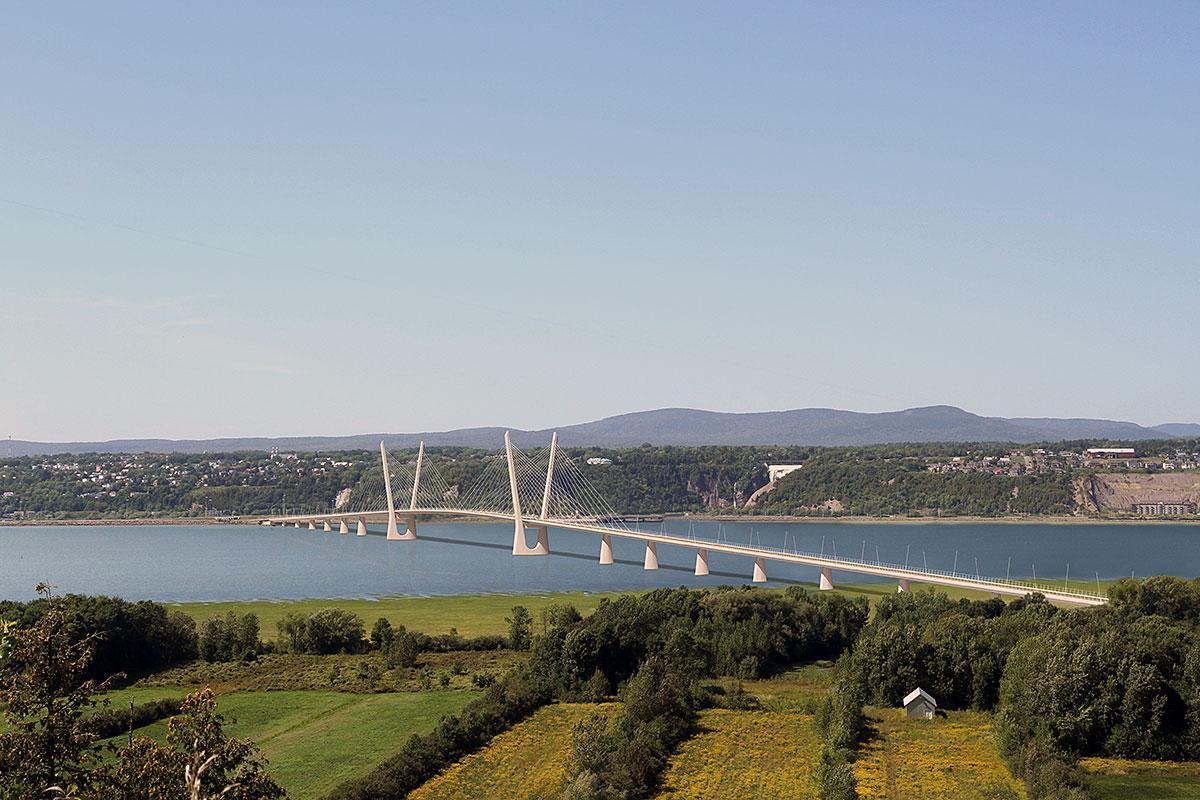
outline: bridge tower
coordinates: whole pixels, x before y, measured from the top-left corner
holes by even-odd
[[[409,508],[411,510],[415,510],[417,506],[424,454],[424,442],[420,441]],[[415,514],[410,514],[406,516],[406,532],[403,538],[412,539],[416,539],[416,530],[417,526]]]
[[[390,471],[387,460],[387,454],[383,440],[380,445],[381,464],[383,469],[385,490],[388,509],[387,532],[386,540],[408,540],[415,539],[415,533],[411,530],[406,530],[404,536],[398,533],[397,518],[392,489]]]
[[[538,526],[538,540],[536,546],[529,548],[525,538],[525,529],[519,493],[519,485],[512,448],[510,432],[505,432],[505,448],[510,481],[510,486],[515,527],[514,526],[513,556],[536,555],[548,555],[549,551],[548,542],[548,535],[544,526]]]

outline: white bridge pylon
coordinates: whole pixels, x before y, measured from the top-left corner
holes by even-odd
[[[359,537],[367,535],[367,523],[386,523],[389,541],[416,540],[418,517],[468,517],[513,523],[513,556],[549,556],[551,528],[589,533],[599,537],[599,564],[614,564],[612,537],[637,540],[645,544],[644,569],[658,570],[658,545],[684,547],[695,553],[695,576],[708,576],[711,551],[746,557],[751,563],[749,572],[753,583],[767,582],[767,561],[801,565],[820,569],[820,590],[834,589],[833,571],[895,579],[898,591],[908,591],[910,581],[980,591],[996,596],[1021,596],[1037,591],[1053,602],[1080,605],[1103,605],[1105,596],[1027,582],[850,559],[751,544],[745,545],[631,528],[594,487],[571,457],[559,450],[556,432],[545,450],[524,451],[513,444],[510,433],[505,432],[503,453],[490,457],[473,484],[463,490],[459,481],[448,480],[434,462],[426,462],[424,441],[420,443],[414,463],[402,463],[390,455],[381,441],[379,474],[367,473],[355,486],[341,493],[332,511],[268,517],[263,524],[286,525],[331,531],[333,522],[344,535],[353,524]],[[397,508],[395,490],[406,492],[407,506]],[[534,545],[529,544],[530,529],[535,533]],[[404,533],[398,526],[403,517]],[[455,470],[454,461],[445,466]]]

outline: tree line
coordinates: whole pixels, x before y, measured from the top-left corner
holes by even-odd
[[[1073,610],[1057,608],[1035,594],[1011,602],[952,600],[937,592],[899,594],[880,599],[873,618],[839,666],[841,691],[874,705],[895,708],[906,693],[919,686],[933,694],[941,709],[975,709],[993,712],[999,745],[1013,772],[1025,780],[1031,798],[1090,798],[1086,777],[1073,766],[1076,759],[1086,756],[1173,760],[1195,758],[1200,751],[1200,581],[1157,576],[1140,582],[1125,578],[1111,588],[1108,606]],[[855,740],[853,725],[842,741],[852,747]]]

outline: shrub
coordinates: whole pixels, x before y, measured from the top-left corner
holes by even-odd
[[[181,706],[181,699],[167,698],[144,703],[127,708],[105,709],[96,712],[86,719],[86,727],[99,738],[103,739],[119,735],[129,731],[178,714]]]

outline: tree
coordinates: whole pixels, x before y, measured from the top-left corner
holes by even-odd
[[[507,617],[506,621],[509,625],[509,645],[511,649],[521,651],[529,649],[532,639],[532,631],[533,619],[526,607],[519,605],[512,608],[512,617]]]
[[[361,652],[366,647],[365,629],[362,620],[354,613],[337,608],[323,608],[306,617],[298,613],[290,613],[276,623],[280,639],[285,650],[300,653],[328,654]]]
[[[393,627],[388,619],[382,617],[377,619],[372,628],[370,636],[371,642],[375,649],[385,650],[394,641],[395,633]]]
[[[223,731],[224,717],[216,711],[216,701],[210,689],[203,689],[185,698],[179,715],[169,720],[166,746],[140,735],[120,752],[112,780],[111,800],[203,800],[220,797],[224,800],[277,800],[287,795],[265,772],[266,762],[249,739],[232,739]]]
[[[201,625],[199,639],[199,655],[208,662],[229,661],[248,661],[256,658],[260,648],[258,618],[253,614],[240,615],[230,611],[224,618],[218,617],[209,618]]]
[[[95,634],[73,642],[64,616],[48,584],[39,584],[36,591],[45,599],[46,611],[31,627],[8,626],[5,631],[3,648],[8,667],[0,672],[0,700],[10,731],[0,735],[0,800],[45,796],[45,791],[54,786],[88,790],[100,765],[100,750],[95,735],[83,721],[84,710],[96,704],[92,695],[107,688],[108,683],[85,679],[92,658]]]

